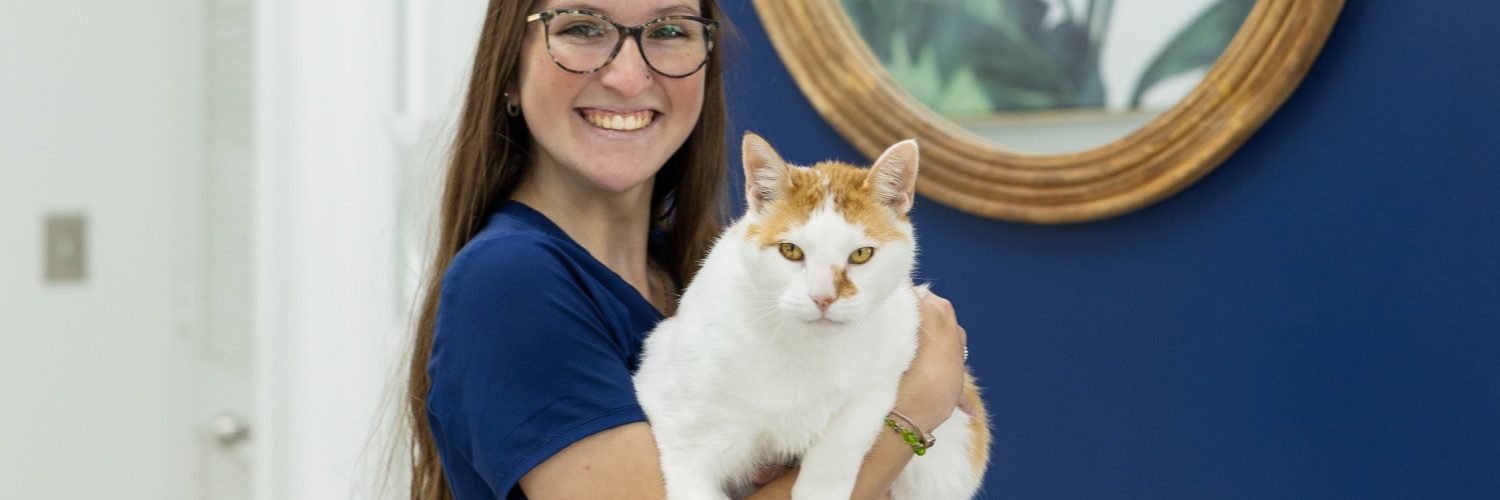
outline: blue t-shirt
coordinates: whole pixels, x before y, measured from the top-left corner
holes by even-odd
[[[593,257],[542,214],[513,200],[503,205],[476,236],[458,253],[444,275],[436,319],[434,342],[428,369],[432,386],[426,402],[429,421],[448,483],[457,500],[525,498],[517,484],[521,477],[542,462],[583,437],[646,418],[635,397],[631,376],[638,366],[642,338],[664,317],[638,291]]]

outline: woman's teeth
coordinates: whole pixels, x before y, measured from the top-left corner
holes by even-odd
[[[652,122],[654,113],[648,110],[629,114],[621,114],[593,111],[585,111],[585,117],[588,122],[595,126],[606,129],[624,131],[632,131],[646,127]]]

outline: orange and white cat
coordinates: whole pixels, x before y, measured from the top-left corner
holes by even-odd
[[[791,496],[799,500],[849,499],[864,456],[881,432],[895,432],[883,424],[895,401],[899,379],[915,354],[920,316],[911,278],[917,250],[910,219],[918,164],[918,146],[911,140],[892,145],[868,170],[828,161],[807,168],[787,164],[761,137],[747,133],[743,146],[748,211],[721,235],[682,298],[676,315],[662,322],[647,338],[634,385],[658,443],[669,500],[725,499],[745,493],[753,473],[762,465],[799,461],[800,471]],[[971,381],[966,390],[976,415],[956,411],[934,433],[937,445],[912,460],[891,489],[894,499],[967,499],[975,495],[987,464],[990,438],[983,406]]]

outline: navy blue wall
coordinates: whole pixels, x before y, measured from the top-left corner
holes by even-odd
[[[1268,124],[1220,168],[1180,194],[1131,215],[1082,225],[1039,227],[976,218],[922,198],[914,214],[924,252],[920,274],[954,302],[970,336],[973,368],[988,390],[996,440],[983,498],[1496,498],[1500,493],[1500,179],[1500,56],[1493,30],[1500,2],[1362,2],[1351,0],[1320,59],[1297,92]],[[813,111],[782,66],[747,0],[726,0],[726,9],[749,43],[730,57],[731,112],[737,129],[761,132],[791,161],[804,164],[827,158],[866,162]]]

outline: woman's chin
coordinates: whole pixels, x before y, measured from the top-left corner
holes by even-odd
[[[655,171],[642,171],[643,169],[626,171],[601,169],[595,171],[590,175],[592,183],[601,191],[612,194],[624,194],[651,182],[655,175]]]

